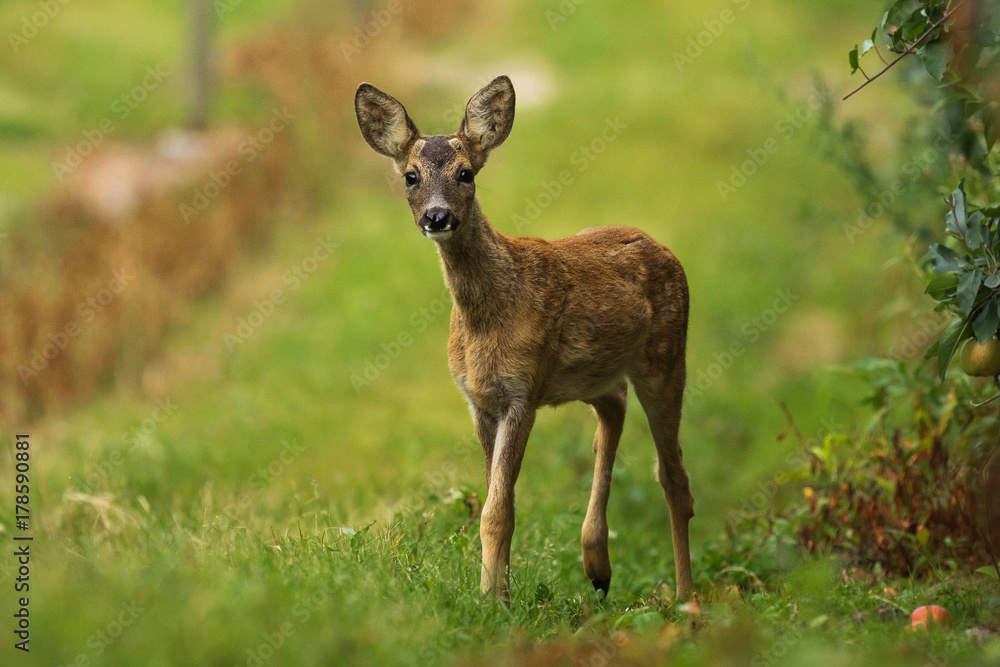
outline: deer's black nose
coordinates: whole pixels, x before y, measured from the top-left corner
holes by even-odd
[[[420,227],[426,231],[437,232],[451,230],[454,226],[454,218],[450,210],[442,207],[434,207],[426,209],[420,221]]]

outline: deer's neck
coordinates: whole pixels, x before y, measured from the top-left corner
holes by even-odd
[[[501,325],[505,317],[513,313],[520,288],[520,275],[513,253],[513,245],[508,238],[491,226],[476,202],[473,211],[473,218],[466,222],[466,229],[438,246],[447,284],[452,293],[454,302],[468,325],[477,328]]]

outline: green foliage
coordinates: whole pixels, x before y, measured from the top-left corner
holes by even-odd
[[[933,271],[926,291],[938,304],[938,310],[947,310],[957,316],[944,330],[939,341],[928,350],[928,356],[937,358],[940,377],[943,381],[950,361],[961,342],[973,336],[980,344],[996,336],[1000,325],[1000,230],[995,209],[979,209],[969,212],[963,182],[949,197],[945,228],[959,250],[941,243],[932,244],[927,252]]]
[[[938,303],[938,310],[947,310],[957,315],[927,354],[936,357],[941,380],[961,342],[973,336],[981,343],[996,335],[1000,321],[999,269],[1000,235],[996,223],[997,205],[1000,201],[1000,174],[996,144],[1000,106],[992,82],[1000,64],[1000,41],[995,4],[973,0],[926,0],[916,3],[899,0],[890,7],[859,52],[857,46],[848,54],[853,73],[861,68],[868,84],[908,55],[917,53],[927,74],[936,84],[934,100],[940,139],[949,136],[950,155],[934,150],[939,165],[946,156],[949,168],[938,171],[938,190],[950,190],[949,184],[959,183],[947,200],[945,232],[959,242],[959,251],[942,243],[931,243],[927,256],[933,270],[927,291]],[[879,73],[869,78],[859,59],[873,50],[885,65]],[[890,63],[880,54],[879,43],[898,57]],[[932,227],[925,229],[925,241],[941,233]],[[856,170],[864,163],[858,158],[843,164]],[[848,155],[861,153],[855,149],[846,149]],[[865,177],[872,170],[864,168]]]
[[[858,119],[835,121],[832,104],[821,117],[826,136],[825,151],[849,176],[866,202],[856,224],[844,227],[851,239],[880,218],[889,219],[897,230],[914,235],[925,245],[940,237],[940,226],[931,222],[944,214],[940,202],[964,178],[967,193],[985,209],[1000,204],[1000,172],[997,167],[998,103],[994,82],[1000,63],[1000,16],[995,3],[978,0],[923,0],[919,2],[894,2],[875,26],[869,38],[847,54],[852,73],[860,70],[866,81],[844,98],[848,99],[892,69],[903,70],[903,84],[922,108],[901,123],[894,150],[879,149],[877,155],[870,145],[865,125]]]
[[[926,369],[891,360],[871,360],[854,365],[852,372],[873,390],[867,401],[876,411],[871,423],[862,431],[828,433],[817,446],[800,439],[807,455],[802,466],[788,475],[792,500],[773,517],[766,515],[749,518],[750,528],[766,524],[785,539],[792,533],[809,554],[839,556],[847,571],[858,568],[901,577],[925,575],[939,571],[972,570],[995,562],[984,515],[978,501],[984,488],[978,473],[995,444],[996,404],[976,410],[971,407],[984,393],[965,375],[947,385],[928,382]]]

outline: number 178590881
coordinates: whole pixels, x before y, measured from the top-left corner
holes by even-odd
[[[18,434],[16,443],[15,460],[15,518],[18,529],[27,530],[30,516],[30,490],[29,479],[30,464],[29,443],[27,435]]]

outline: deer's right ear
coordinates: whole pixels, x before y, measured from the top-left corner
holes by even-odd
[[[421,134],[407,114],[405,108],[395,99],[368,83],[361,83],[356,93],[355,102],[356,115],[363,137],[372,149],[380,154],[398,161],[405,157],[413,143]]]

